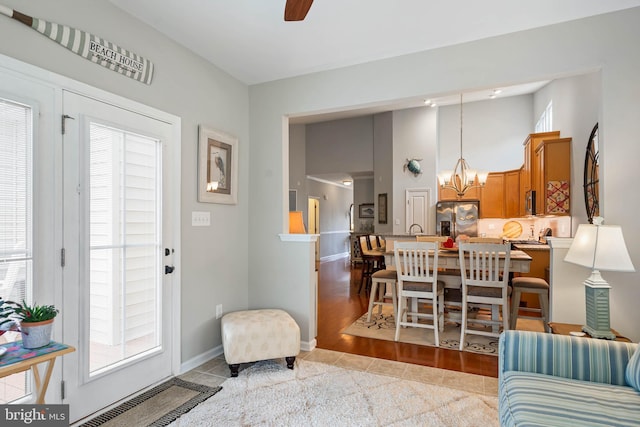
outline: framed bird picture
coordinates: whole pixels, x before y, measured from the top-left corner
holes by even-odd
[[[201,125],[199,129],[198,170],[198,201],[208,203],[237,204],[237,163],[237,153],[238,141],[236,137],[220,131]]]

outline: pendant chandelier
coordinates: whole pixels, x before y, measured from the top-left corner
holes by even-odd
[[[462,198],[469,189],[477,186],[481,187],[485,185],[488,173],[484,172],[479,172],[470,168],[467,162],[463,157],[463,117],[462,113],[463,95],[460,93],[460,156],[453,170],[446,170],[437,175],[441,189],[450,189],[456,192],[458,198]]]

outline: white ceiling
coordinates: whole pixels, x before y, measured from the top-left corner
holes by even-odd
[[[532,1],[496,0],[452,0],[440,1],[418,0],[316,0],[305,20],[300,22],[284,22],[284,0],[110,0],[113,4],[155,28],[246,84],[254,84],[426,50],[581,18],[640,5],[640,0],[540,0]]]

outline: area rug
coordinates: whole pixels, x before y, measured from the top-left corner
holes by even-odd
[[[391,308],[384,306],[381,314],[377,314],[377,309],[374,309],[371,321],[367,323],[367,313],[364,314],[352,324],[341,332],[345,334],[389,341],[394,341],[396,328],[394,316]],[[494,355],[498,355],[498,338],[467,334],[464,351]],[[433,330],[414,327],[401,328],[399,342],[428,346],[435,346],[435,339]],[[460,336],[460,325],[447,321],[443,331],[439,333],[440,347],[450,349],[459,350]]]
[[[347,369],[317,362],[298,360],[293,371],[274,361],[257,362],[241,372],[237,378],[230,378],[222,384],[223,390],[173,422],[171,427],[212,426],[433,426],[498,426],[498,399],[494,396],[488,396],[394,377]]]
[[[173,378],[100,415],[81,425],[81,427],[92,427],[96,426],[109,427],[151,426],[155,427],[166,426],[201,403],[221,390],[223,387],[210,387],[185,381],[178,378]]]

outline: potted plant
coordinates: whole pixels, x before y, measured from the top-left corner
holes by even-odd
[[[0,326],[9,323],[13,326],[16,325],[22,336],[22,346],[25,348],[37,348],[45,346],[49,344],[51,340],[52,323],[59,312],[53,305],[39,305],[35,304],[29,305],[24,299],[21,303],[0,300],[0,320]]]

